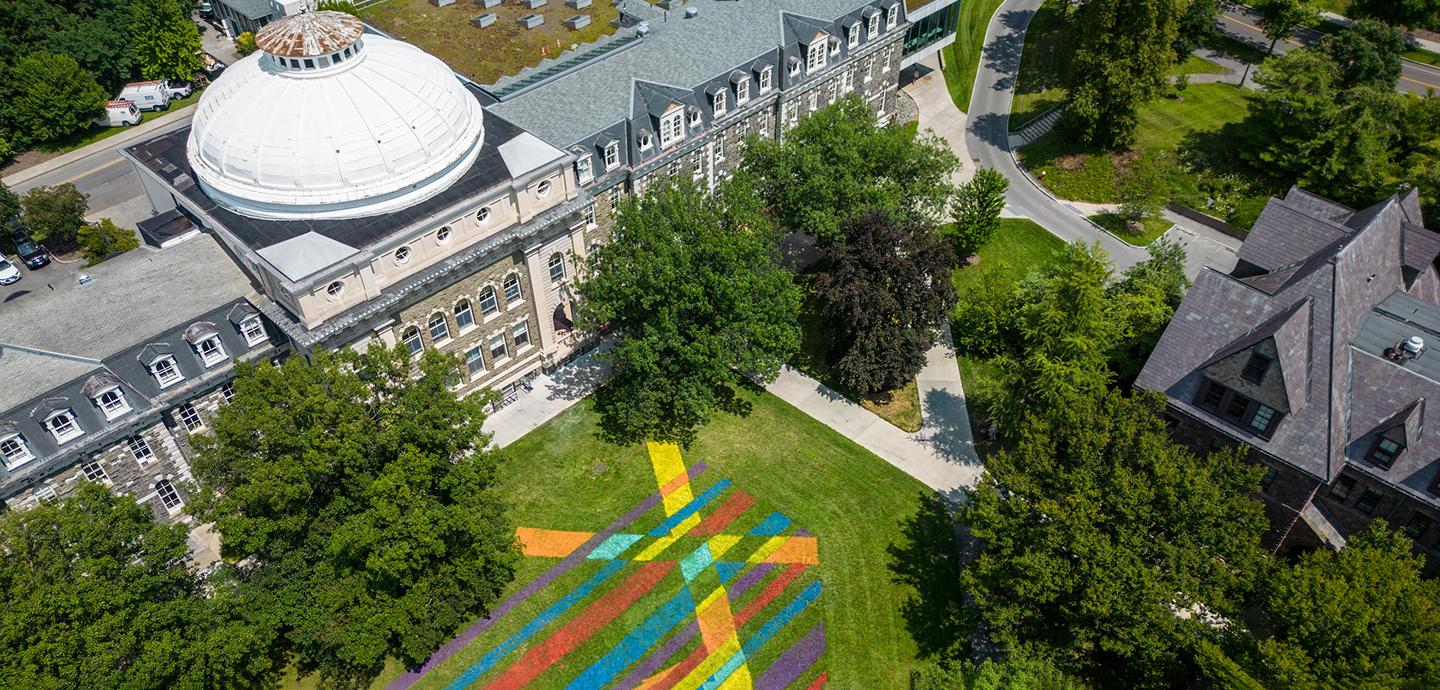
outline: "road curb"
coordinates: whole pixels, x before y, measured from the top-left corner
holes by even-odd
[[[169,124],[193,115],[193,109],[198,105],[197,101],[131,128],[121,133],[21,170],[3,178],[3,183],[12,188],[30,180],[93,155],[115,149],[147,135]]]
[[[1016,167],[1021,173],[1034,187],[1052,200],[1058,205],[1103,233],[1128,246],[1142,250],[1146,247],[1133,245],[1109,230],[1099,225],[1086,216],[1076,213],[1067,207],[1064,200],[1057,196],[1037,180],[1031,173],[1026,166],[1022,164],[1016,155],[1015,149],[1009,146],[1007,141],[1007,151]]]

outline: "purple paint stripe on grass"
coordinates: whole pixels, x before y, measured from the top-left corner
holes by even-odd
[[[586,556],[596,547],[660,504],[661,498],[659,493],[650,495],[570,554],[496,606],[487,617],[478,621],[439,649],[418,669],[410,669],[386,686],[386,690],[406,690],[431,670],[448,659],[491,627],[494,623],[559,577],[586,560]],[[698,462],[687,469],[691,477],[701,474],[707,467],[704,462]]]
[[[803,637],[778,657],[775,662],[760,675],[754,686],[755,690],[782,690],[787,687],[808,669],[816,663],[826,648],[823,622],[819,622]]]
[[[615,686],[615,690],[631,690],[658,671],[662,665],[680,649],[699,635],[698,620],[692,620],[687,626],[647,657]],[[761,563],[751,569],[728,590],[727,596],[732,602],[740,597],[774,568],[774,563]]]
[[[798,528],[795,532],[795,536],[808,537],[813,535],[807,530],[803,528]]]

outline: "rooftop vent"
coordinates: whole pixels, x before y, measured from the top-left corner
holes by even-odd
[[[698,16],[699,11],[699,7],[687,7],[685,11],[685,18],[693,18]]]
[[[77,284],[82,286],[88,284],[93,281],[93,277],[86,273],[80,273],[77,278]]]
[[[1408,338],[1385,350],[1384,355],[1393,361],[1400,363],[1420,358],[1425,350],[1425,340],[1420,336],[1416,335]]]
[[[647,36],[651,29],[648,21],[641,21],[635,28],[637,35],[642,37]]]

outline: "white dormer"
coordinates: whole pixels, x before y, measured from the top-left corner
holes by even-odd
[[[666,148],[684,138],[685,131],[683,126],[684,110],[678,105],[674,105],[672,109],[662,116],[660,120],[660,148]]]
[[[727,110],[726,93],[724,90],[719,90],[714,94],[712,103],[714,115],[718,117],[724,114]]]
[[[184,377],[179,370],[174,356],[166,354],[155,357],[148,363],[147,367],[162,389],[181,381]]]
[[[18,433],[9,433],[0,436],[0,459],[7,469],[13,469],[34,459],[34,455],[29,448],[28,444],[22,435]]]
[[[132,410],[121,388],[117,385],[99,391],[92,399],[96,406],[102,413],[108,422]]]
[[[253,347],[267,341],[267,335],[262,321],[259,315],[250,315],[243,320],[239,327],[242,336],[249,347]]]
[[[807,74],[812,74],[822,69],[826,66],[826,48],[829,40],[825,34],[821,33],[814,38],[807,47],[807,55],[805,68]]]
[[[44,425],[59,444],[63,444],[84,434],[77,421],[72,410],[67,408],[55,411],[45,418]]]

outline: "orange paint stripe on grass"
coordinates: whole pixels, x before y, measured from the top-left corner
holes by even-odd
[[[764,559],[765,562],[776,563],[800,563],[812,565],[818,564],[818,546],[816,537],[791,536],[783,544]]]
[[[756,501],[753,497],[742,491],[737,491],[733,493],[713,512],[702,521],[691,533],[697,536],[707,536],[718,535],[736,519],[754,505]]]
[[[827,680],[827,672],[822,671],[807,688],[807,690],[818,690],[824,687]]]
[[[592,532],[576,532],[524,527],[518,527],[515,534],[522,544],[522,550],[525,556],[562,558],[566,557],[594,536]]]
[[[782,572],[773,580],[733,619],[734,628],[738,630],[772,601],[806,569],[805,564],[795,564]],[[651,676],[638,686],[636,690],[648,690],[674,687],[696,667],[704,661],[711,650],[703,644],[680,662]]]
[[[653,562],[645,564],[619,587],[613,589],[591,604],[580,614],[529,651],[501,675],[487,684],[485,688],[521,688],[530,683],[544,671],[586,641],[608,623],[617,617],[654,588],[675,565],[668,562]]]

